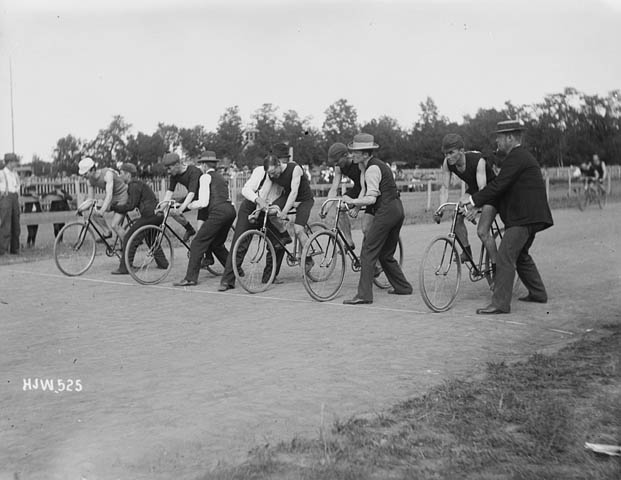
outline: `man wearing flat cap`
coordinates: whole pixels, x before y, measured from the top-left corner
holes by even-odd
[[[374,152],[380,146],[374,143],[373,135],[362,133],[355,136],[348,149],[353,152],[353,163],[360,165],[364,175],[364,195],[354,199],[346,195],[342,199],[358,208],[364,206],[374,214],[374,219],[364,237],[361,252],[361,270],[357,293],[353,298],[342,303],[351,305],[368,304],[373,303],[373,281],[375,273],[375,266],[378,260],[388,280],[393,287],[388,290],[388,294],[407,295],[412,294],[412,286],[406,278],[398,262],[394,257],[404,219],[404,212],[392,171],[388,165],[375,157]]]
[[[235,219],[235,210],[229,198],[228,184],[222,175],[215,170],[218,163],[214,152],[207,152],[197,161],[204,173],[200,178],[198,197],[188,205],[188,209],[198,209],[201,222],[199,229],[190,246],[190,255],[185,276],[181,281],[173,283],[174,286],[181,286],[185,287],[197,285],[202,261],[206,253],[212,252],[224,268],[229,253],[224,244],[230,229]]]
[[[546,303],[548,299],[546,290],[537,268],[529,252],[537,232],[544,230],[553,225],[552,215],[548,204],[545,185],[539,164],[533,156],[521,145],[524,127],[518,120],[510,120],[497,123],[496,142],[499,150],[506,154],[498,176],[484,188],[478,192],[462,197],[461,204],[478,207],[493,202],[497,203],[500,216],[505,226],[505,233],[498,249],[497,267],[491,304],[477,310],[477,314],[496,314],[509,313],[511,309],[511,300],[516,270],[520,279],[527,289],[529,294],[518,299],[527,302]]]
[[[123,215],[137,208],[140,213],[140,217],[134,221],[127,231],[123,239],[122,250],[124,253],[131,235],[144,225],[158,225],[162,223],[162,218],[161,214],[156,214],[155,209],[157,205],[157,198],[151,187],[136,177],[137,173],[137,169],[135,165],[126,161],[120,167],[120,177],[128,187],[128,201],[124,204],[114,205],[110,208],[115,212]],[[159,268],[167,269],[169,261],[160,247],[154,254],[154,258]],[[121,255],[121,259],[117,270],[110,272],[117,275],[128,274],[128,267],[125,262],[125,255]],[[129,252],[130,265],[133,261],[137,244],[134,244],[133,250]]]
[[[19,203],[20,181],[16,168],[19,163],[19,158],[13,153],[8,153],[4,155],[4,167],[0,172],[0,255],[7,253],[18,254],[20,246],[20,207]]]
[[[183,216],[183,213],[191,202],[196,199],[198,195],[199,183],[202,172],[198,167],[185,162],[175,153],[168,153],[163,156],[162,163],[170,175],[169,187],[164,197],[163,201],[167,201],[171,200],[177,184],[183,185],[187,190],[187,194],[182,203],[178,208],[170,210],[170,215],[181,225],[186,229],[183,240],[188,241],[196,232],[189,221]]]

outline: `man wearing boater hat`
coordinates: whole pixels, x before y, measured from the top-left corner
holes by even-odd
[[[478,192],[463,197],[460,204],[479,207],[494,201],[498,206],[498,210],[505,227],[505,233],[498,249],[497,268],[491,304],[477,310],[477,314],[496,314],[509,313],[511,308],[511,299],[516,270],[520,279],[528,290],[528,294],[518,299],[527,302],[546,303],[548,298],[546,290],[536,266],[529,252],[537,232],[541,231],[553,225],[552,215],[547,201],[546,190],[540,167],[536,159],[521,145],[524,127],[518,120],[509,120],[497,123],[496,140],[499,151],[506,153],[499,175],[484,188]]]
[[[227,261],[228,251],[224,245],[229,231],[235,219],[235,209],[230,201],[227,182],[222,175],[215,170],[218,162],[214,152],[208,152],[196,161],[204,172],[200,180],[197,199],[188,204],[188,208],[200,210],[197,217],[201,222],[200,227],[190,246],[190,255],[185,276],[181,281],[173,283],[174,286],[181,286],[185,287],[197,285],[202,260],[205,254],[211,251],[222,265],[224,267]]]
[[[353,298],[342,302],[350,305],[369,304],[373,302],[373,289],[374,267],[378,260],[392,286],[387,292],[391,294],[408,295],[412,293],[412,287],[394,256],[404,218],[404,212],[392,171],[386,164],[375,157],[373,152],[380,146],[374,143],[373,135],[362,133],[355,136],[348,149],[353,152],[353,162],[361,166],[364,171],[365,195],[359,198],[352,198],[346,195],[342,197],[347,203],[359,207],[364,206],[374,212],[374,219],[363,239],[361,255],[361,271],[357,293]]]

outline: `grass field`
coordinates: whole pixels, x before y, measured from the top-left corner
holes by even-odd
[[[275,445],[262,446],[251,452],[247,463],[231,468],[221,468],[203,476],[202,480],[272,479],[415,479],[420,478],[451,479],[463,478],[482,479],[619,479],[621,461],[615,457],[600,456],[584,449],[584,442],[621,445],[621,324],[602,325],[605,334],[601,336],[588,335],[553,355],[535,354],[525,361],[513,364],[489,363],[483,378],[471,380],[450,379],[421,397],[405,400],[388,411],[368,416],[338,420],[332,425],[321,425],[318,439],[297,438]]]

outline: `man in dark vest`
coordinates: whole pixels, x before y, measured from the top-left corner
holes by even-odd
[[[448,199],[448,193],[450,185],[451,175],[454,174],[464,182],[466,186],[465,193],[472,194],[482,189],[496,176],[491,167],[481,153],[476,151],[465,151],[463,138],[459,135],[454,133],[448,133],[442,140],[442,151],[445,157],[442,167],[442,181],[440,193],[440,204],[446,203]],[[497,252],[496,244],[491,232],[491,226],[498,210],[495,204],[486,204],[480,210],[480,216],[477,227],[477,234],[490,255],[493,270],[495,271]],[[464,221],[464,215],[458,214],[455,225],[455,232],[468,254],[473,258],[468,239],[468,233]],[[469,257],[462,252],[461,262],[465,262]],[[436,218],[438,224],[441,218]]]
[[[231,226],[235,219],[235,210],[229,198],[229,192],[227,183],[223,176],[215,171],[218,161],[214,156],[201,157],[197,161],[204,173],[200,178],[197,200],[192,201],[187,207],[192,210],[199,209],[198,217],[203,221],[190,246],[190,256],[186,273],[183,280],[173,283],[174,286],[192,286],[197,285],[202,260],[206,252],[211,251],[222,265],[226,266],[228,251],[224,245]]]
[[[375,157],[373,152],[380,146],[374,143],[373,135],[362,133],[355,136],[348,149],[353,152],[353,162],[361,166],[364,173],[365,195],[359,198],[352,198],[346,195],[342,198],[348,203],[356,207],[364,206],[371,207],[374,213],[374,220],[364,237],[361,254],[361,271],[357,293],[351,300],[344,300],[344,304],[356,305],[373,303],[373,289],[374,267],[378,260],[392,288],[388,290],[388,294],[408,295],[412,293],[412,286],[405,277],[399,263],[394,257],[404,219],[404,212],[392,171],[386,164]]]
[[[186,229],[182,240],[187,242],[196,232],[190,222],[184,217],[183,212],[187,209],[189,204],[197,198],[199,186],[199,180],[203,173],[201,169],[184,161],[175,153],[168,153],[163,156],[162,163],[170,175],[170,181],[169,186],[162,201],[167,201],[172,199],[177,184],[181,184],[187,189],[187,193],[182,203],[178,208],[170,210],[170,216]]]
[[[497,123],[496,140],[499,151],[506,153],[498,176],[483,189],[471,195],[465,195],[461,200],[462,205],[480,207],[491,202],[496,202],[500,216],[505,226],[505,232],[498,251],[497,268],[491,304],[477,310],[477,314],[496,314],[509,313],[516,270],[520,279],[528,290],[528,294],[518,300],[529,302],[546,303],[548,298],[546,290],[536,266],[529,252],[537,232],[541,231],[553,225],[552,215],[548,204],[545,185],[539,164],[533,156],[521,145],[524,127],[518,120],[510,120]]]

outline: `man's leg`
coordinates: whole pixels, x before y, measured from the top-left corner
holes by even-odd
[[[529,252],[535,237],[535,233],[531,233],[528,240],[519,255],[516,262],[516,268],[519,278],[528,290],[528,296],[535,301],[546,303],[548,298],[546,290],[537,268]]]
[[[461,242],[465,251],[466,251],[470,254],[470,258],[472,258],[472,253],[471,248],[469,242],[467,229],[464,221],[465,217],[463,215],[458,213],[455,225],[455,232],[456,236]],[[469,259],[466,254],[462,254],[460,258],[461,262],[463,263]]]
[[[383,217],[376,216],[373,221],[370,228],[365,234],[360,257],[361,259],[361,270],[356,298],[369,301],[373,301],[373,280],[375,273],[375,266],[379,258],[381,250],[385,243],[388,231]]]
[[[122,251],[118,269],[111,273],[128,274],[128,268],[125,262],[125,257],[124,253],[127,248],[127,244],[132,235],[140,228],[145,225],[149,223],[146,218],[139,218],[130,226],[125,235],[122,242]],[[129,251],[129,256],[130,264],[133,264],[133,260],[134,258],[137,245],[132,248],[130,253]]]
[[[497,264],[497,268],[494,285],[494,291],[492,297],[492,306],[506,313],[510,312],[511,306],[511,300],[516,270],[516,262],[527,242],[529,242],[529,228],[525,226],[514,226],[506,229],[498,251]]]
[[[2,195],[0,198],[0,256],[8,252],[10,248],[11,230],[11,205],[7,195]]]
[[[497,248],[496,243],[491,233],[491,227],[496,214],[496,208],[491,205],[484,205],[482,208],[481,213],[477,227],[477,234],[489,254],[492,265],[496,265],[497,259]]]
[[[170,217],[171,217],[181,225],[186,231],[183,236],[183,240],[187,242],[191,236],[195,235],[196,231],[191,224],[183,214],[184,213],[179,213],[172,209],[171,209],[170,213]]]
[[[9,194],[9,198],[11,198],[11,208],[12,212],[11,217],[11,234],[10,249],[10,253],[15,254],[19,254],[20,244],[20,235],[21,231],[20,226],[20,207],[18,198],[18,194]]]
[[[245,199],[240,205],[237,215],[237,221],[229,253],[228,253],[223,274],[221,278],[221,285],[232,288],[235,284],[235,277],[233,269],[233,249],[238,239],[243,233],[252,228],[252,226],[247,217],[255,210],[255,204]],[[247,249],[247,246],[240,245],[239,251],[239,255],[242,259]]]
[[[338,226],[347,242],[349,246],[354,250],[355,246],[352,236],[350,216],[345,212],[340,212]]]
[[[398,262],[394,256],[399,239],[401,228],[404,220],[403,207],[395,202],[394,209],[386,219],[386,224],[385,229],[387,232],[386,240],[379,253],[379,262],[388,280],[394,289],[395,293],[404,294],[410,294],[413,290],[412,286],[405,276]],[[391,219],[398,219],[391,227],[388,221]]]
[[[223,267],[225,267],[229,252],[225,247],[225,243],[235,218],[235,210],[231,203],[222,207],[225,215],[222,226],[213,241],[210,250],[209,255],[214,254]]]

